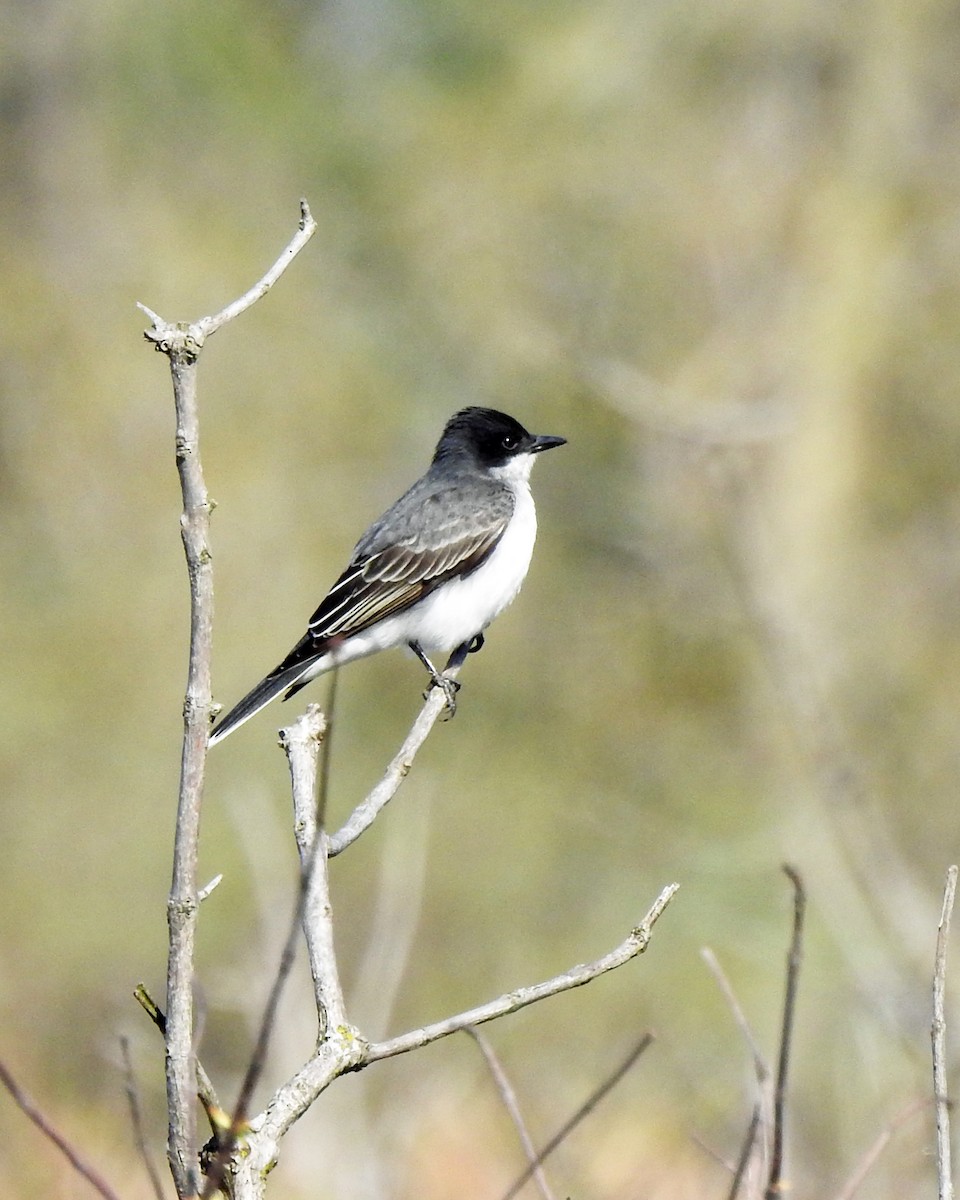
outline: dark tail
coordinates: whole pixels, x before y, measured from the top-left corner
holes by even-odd
[[[216,725],[210,733],[208,745],[213,746],[254,715],[284,691],[296,685],[301,678],[315,663],[318,656],[314,655],[305,661],[301,660],[289,666],[282,664],[263,680],[232,708]]]

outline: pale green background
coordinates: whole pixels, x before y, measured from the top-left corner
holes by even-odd
[[[288,650],[366,523],[421,471],[446,416],[465,403],[492,403],[570,444],[536,466],[541,537],[526,589],[466,668],[459,717],[436,730],[395,805],[333,872],[340,945],[353,1016],[372,1036],[401,1031],[593,957],[618,942],[669,880],[683,885],[643,961],[488,1030],[543,1142],[649,1027],[659,1041],[555,1158],[557,1194],[604,1200],[724,1196],[729,1178],[699,1143],[735,1158],[753,1099],[749,1056],[698,950],[715,948],[770,1058],[775,1054],[792,901],[780,862],[802,869],[811,896],[790,1100],[788,1175],[796,1196],[834,1196],[884,1125],[929,1087],[929,990],[943,871],[957,856],[960,563],[960,10],[946,0],[470,3],[441,0],[200,4],[46,0],[0,13],[0,539],[2,867],[0,886],[0,1056],[131,1200],[148,1196],[127,1121],[116,1038],[130,1035],[154,1149],[162,1155],[162,1045],[130,997],[139,979],[160,995],[188,619],[167,365],[142,342],[138,299],[174,320],[209,313],[246,289],[287,242],[305,194],[320,231],[274,293],[209,344],[201,365],[202,451],[215,511],[216,698],[230,704]],[[272,1187],[283,1197],[496,1198],[521,1166],[515,1138],[473,1045],[461,1037],[338,1084],[291,1136]],[[234,1094],[288,918],[295,878],[284,765],[272,734],[295,706],[266,712],[214,753],[209,770],[201,874],[226,876],[203,912],[199,958],[204,1061],[227,1099]],[[379,774],[418,709],[422,670],[398,652],[352,667],[341,679],[331,812],[341,820]],[[3,1097],[0,1193],[11,1198],[87,1194]],[[930,1110],[905,1125],[858,1195],[871,1200],[935,1193]],[[314,1027],[300,976],[285,1008],[264,1088],[308,1055]]]

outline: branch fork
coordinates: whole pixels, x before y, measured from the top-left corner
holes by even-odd
[[[591,980],[631,960],[646,950],[653,926],[678,888],[666,886],[646,916],[618,947],[591,963],[581,964],[552,979],[513,991],[472,1009],[381,1042],[371,1042],[349,1021],[338,971],[329,887],[329,859],[343,852],[365,832],[396,793],[427,736],[449,703],[444,690],[431,689],[408,735],[380,781],[337,833],[329,837],[323,826],[323,796],[318,806],[318,770],[328,730],[323,713],[314,704],[280,736],[290,769],[300,877],[293,917],[242,1086],[231,1116],[227,1118],[196,1056],[193,1006],[194,948],[200,899],[210,891],[198,888],[197,866],[200,819],[209,726],[213,711],[211,672],[213,602],[212,559],[208,541],[211,504],[205,488],[199,452],[197,362],[206,339],[265,295],[315,232],[316,224],[303,200],[298,230],[274,264],[253,287],[218,313],[185,323],[170,323],[144,305],[139,306],[152,323],[143,336],[169,358],[176,410],[176,459],[183,498],[181,530],[190,581],[191,633],[173,875],[168,905],[169,940],[166,1015],[145,995],[140,999],[164,1034],[166,1047],[169,1161],[179,1200],[213,1196],[222,1187],[233,1200],[260,1200],[284,1135],[335,1078],[507,1014]],[[318,1017],[317,1050],[293,1077],[279,1087],[260,1114],[250,1115],[251,1099],[263,1071],[281,994],[292,967],[301,932],[306,944]],[[201,1168],[197,1149],[196,1098],[199,1093],[213,1131]],[[454,680],[462,660],[454,652],[444,677]]]

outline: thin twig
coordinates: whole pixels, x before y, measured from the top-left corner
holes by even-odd
[[[105,1200],[120,1200],[119,1194],[112,1189],[95,1168],[89,1165],[20,1087],[5,1064],[0,1060],[0,1081],[6,1089],[17,1106],[48,1140],[56,1146],[67,1159],[76,1172],[82,1176]]]
[[[242,296],[214,315],[205,317],[198,322],[205,336],[209,336],[227,323],[243,313],[269,291],[314,234],[317,227],[306,200],[302,198],[300,202],[301,217],[297,232],[274,264],[260,280]]]
[[[758,1133],[762,1134],[761,1149],[766,1157],[771,1139],[771,1129],[773,1121],[772,1110],[773,1105],[770,1067],[760,1048],[758,1041],[728,978],[712,950],[705,946],[701,951],[701,956],[714,977],[731,1011],[735,1023],[740,1030],[750,1052],[757,1084],[757,1123],[751,1135],[751,1151]]]
[[[925,1098],[914,1101],[897,1113],[877,1137],[863,1156],[837,1196],[835,1200],[852,1200],[883,1151],[895,1133],[914,1116],[932,1103],[932,1099]]]
[[[792,865],[785,864],[783,869],[794,887],[794,910],[793,931],[788,955],[785,993],[774,1101],[774,1116],[770,1168],[764,1200],[775,1200],[782,1192],[782,1178],[786,1093],[799,973],[801,963],[806,894],[800,874]]]
[[[216,1130],[221,1129],[227,1124],[215,1088],[198,1058],[196,1062],[196,1074],[197,1094],[204,1108],[212,1129]],[[166,1031],[166,1017],[142,982],[134,990],[134,997],[156,1026],[163,1036]]]
[[[218,873],[203,887],[198,892],[198,901],[201,903],[208,898],[223,880],[223,873]]]
[[[535,1161],[514,1183],[503,1196],[503,1200],[512,1200],[526,1184],[536,1167],[542,1164],[553,1151],[562,1144],[573,1130],[619,1082],[632,1067],[640,1056],[654,1040],[653,1034],[648,1032],[640,1040],[614,1072],[595,1090],[539,1152]]]
[[[467,1026],[464,1031],[475,1040],[491,1073],[502,1101],[514,1125],[526,1157],[534,1181],[544,1200],[554,1200],[554,1196],[541,1165],[540,1159],[525,1124],[514,1089],[488,1039],[475,1027]]]
[[[618,947],[591,963],[579,965],[547,981],[510,992],[480,1006],[379,1043],[370,1043],[364,1055],[364,1065],[411,1051],[441,1039],[470,1025],[478,1025],[514,1012],[546,998],[589,983],[604,973],[617,968],[644,952],[650,940],[652,928],[678,889],[679,884],[671,884],[664,888],[643,920]]]
[[[757,1135],[761,1122],[761,1103],[757,1102],[754,1106],[751,1118],[741,1149],[731,1182],[731,1186],[727,1196],[727,1200],[736,1200],[750,1161]]]
[[[758,1083],[762,1086],[770,1079],[770,1068],[763,1055],[756,1038],[729,980],[712,949],[705,947],[701,949],[701,956],[717,983],[727,1003],[735,1022],[747,1045],[753,1060],[754,1070]]]
[[[409,771],[419,750],[437,721],[449,704],[441,688],[431,688],[426,696],[421,710],[397,754],[387,768],[381,780],[355,809],[340,830],[329,838],[329,858],[337,856],[358,838],[373,822],[379,813],[396,794]],[[453,680],[460,670],[458,666],[448,664],[444,671],[445,676]]]
[[[934,1095],[936,1106],[938,1179],[940,1200],[952,1200],[954,1193],[952,1175],[949,1107],[947,1075],[945,999],[947,950],[959,868],[954,864],[947,870],[941,916],[938,929],[933,986],[933,1017],[931,1033],[932,1040]]]
[[[138,1091],[130,1050],[129,1039],[124,1036],[120,1036],[120,1045],[124,1069],[125,1090],[128,1102],[136,1146],[151,1184],[156,1200],[164,1200],[163,1189],[159,1174],[148,1147],[143,1123]]]

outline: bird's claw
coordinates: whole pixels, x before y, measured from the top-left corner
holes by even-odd
[[[461,687],[461,683],[442,674],[439,674],[432,678],[427,690],[424,694],[424,700],[428,698],[433,688],[439,688],[444,692],[446,713],[445,719],[449,720],[455,715],[457,707],[456,696]]]

